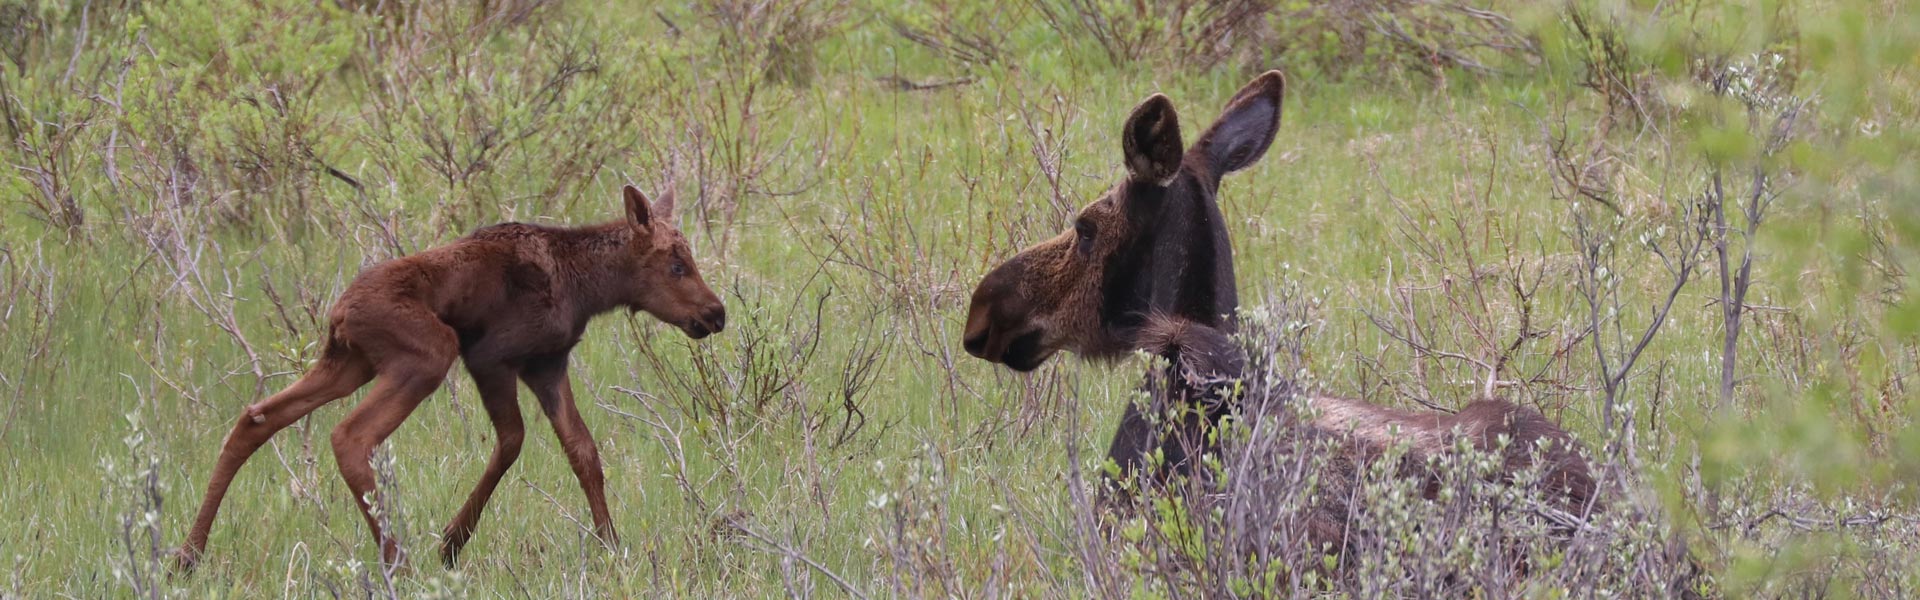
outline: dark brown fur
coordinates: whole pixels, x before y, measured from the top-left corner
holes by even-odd
[[[700,277],[685,239],[672,224],[673,197],[670,191],[652,208],[637,188],[623,189],[627,218],[595,226],[560,228],[511,223],[486,227],[453,243],[370,267],[356,278],[329,312],[330,326],[319,361],[304,377],[278,394],[245,408],[223,445],[198,516],[176,558],[177,568],[190,571],[200,558],[223,497],[237,471],[272,435],[309,413],[378,379],[371,394],[332,430],[333,453],[387,564],[399,562],[399,550],[371,512],[376,477],[368,461],[373,448],[387,438],[442,381],[457,358],[463,360],[497,433],[496,446],[478,485],[443,533],[442,558],[450,564],[473,533],[491,493],[518,456],[525,432],[516,395],[518,381],[528,385],[551,422],[587,497],[596,531],[609,544],[616,536],[604,496],[602,470],[595,443],[576,408],[566,371],[569,355],[592,317],[622,307],[651,314],[697,339],[724,329],[725,307]]]

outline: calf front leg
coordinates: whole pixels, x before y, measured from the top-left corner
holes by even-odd
[[[452,567],[464,545],[471,539],[486,505],[503,477],[519,456],[524,438],[524,427],[517,399],[517,369],[502,365],[474,365],[470,360],[468,366],[485,409],[495,429],[496,437],[495,447],[483,474],[463,506],[443,531],[441,554],[444,563]]]
[[[563,355],[529,362],[522,372],[522,378],[538,399],[544,412],[551,420],[561,446],[587,498],[597,537],[610,546],[617,544],[618,540],[605,499],[603,470],[596,444],[577,409],[566,372],[567,357]]]

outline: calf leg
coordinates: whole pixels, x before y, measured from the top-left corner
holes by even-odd
[[[349,351],[329,349],[331,356],[325,357],[301,379],[281,392],[247,407],[224,441],[199,511],[183,545],[174,554],[175,569],[183,572],[192,571],[204,549],[221,503],[236,473],[271,436],[321,406],[352,393],[371,379],[372,371],[365,358]]]
[[[543,410],[552,422],[560,442],[587,498],[597,534],[608,545],[617,543],[617,535],[614,529],[604,495],[604,475],[596,444],[577,410],[566,373],[566,356],[561,356],[528,363],[522,377],[539,400]]]
[[[471,538],[486,504],[502,478],[519,456],[524,436],[524,426],[517,402],[518,370],[506,367],[476,368],[469,361],[469,370],[476,383],[480,397],[496,431],[496,446],[482,476],[466,502],[443,532],[441,554],[443,560],[449,567],[453,566],[462,548]]]
[[[372,391],[366,400],[336,426],[332,433],[332,444],[338,467],[361,510],[375,541],[380,547],[383,564],[394,565],[401,561],[397,541],[383,531],[373,510],[376,477],[369,461],[373,449],[386,439],[444,379],[445,365],[439,371],[423,368],[383,369]]]

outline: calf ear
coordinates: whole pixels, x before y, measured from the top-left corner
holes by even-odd
[[[1285,83],[1283,75],[1278,71],[1269,71],[1256,78],[1236,94],[1218,120],[1202,137],[1195,147],[1196,151],[1202,152],[1212,172],[1221,175],[1242,169],[1259,160],[1271,145],[1280,123]]]
[[[625,209],[629,223],[636,227],[646,227],[650,221],[650,211],[647,199],[641,191],[632,185],[627,185],[623,189]]]
[[[1154,94],[1137,106],[1127,120],[1122,133],[1123,156],[1133,180],[1163,185],[1178,171],[1183,150],[1177,114],[1168,98],[1160,94]]]
[[[672,182],[667,182],[665,190],[652,206],[652,212],[655,217],[667,222],[673,221],[676,204],[676,193]]]

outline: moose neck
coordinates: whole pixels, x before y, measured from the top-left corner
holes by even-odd
[[[639,279],[628,257],[628,245],[634,242],[635,231],[626,221],[613,221],[597,225],[553,230],[551,252],[557,277],[555,283],[557,296],[571,300],[572,311],[582,323],[592,317],[627,305],[634,294],[624,287]]]
[[[1155,227],[1146,255],[1148,306],[1151,313],[1177,316],[1199,324],[1232,331],[1238,305],[1232,251],[1223,216],[1214,198],[1213,190],[1202,184],[1200,177],[1181,177],[1158,193],[1164,195],[1157,214],[1151,217]]]

